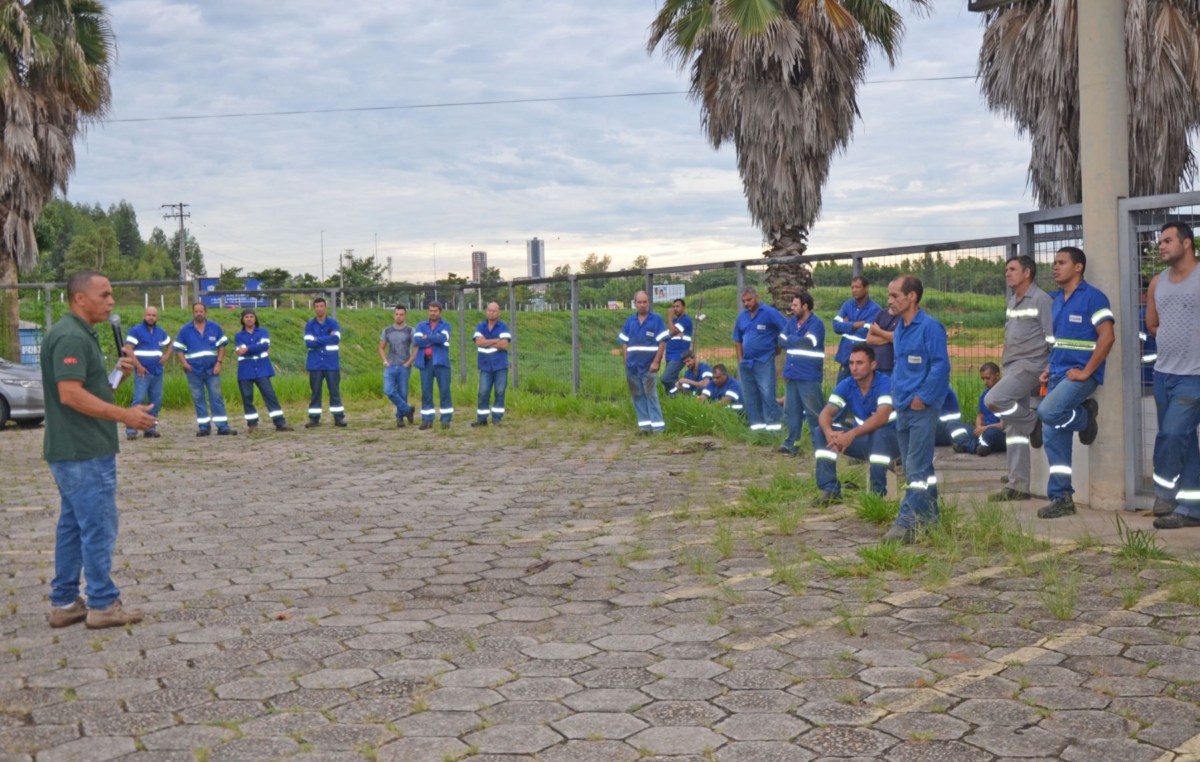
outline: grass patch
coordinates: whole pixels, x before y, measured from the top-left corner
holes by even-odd
[[[1079,595],[1080,576],[1077,570],[1065,567],[1058,557],[1043,561],[1039,572],[1045,587],[1038,594],[1039,599],[1055,618],[1064,621],[1074,618]]]
[[[899,512],[899,500],[891,500],[869,491],[860,491],[854,497],[851,506],[856,516],[864,522],[879,526],[888,526],[894,522]]]
[[[917,570],[925,566],[928,560],[928,555],[904,549],[899,543],[887,542],[861,548],[857,552],[862,561],[861,565],[870,572],[896,572],[906,579],[911,577]]]
[[[1149,532],[1139,529],[1131,529],[1119,516],[1115,516],[1115,520],[1119,539],[1119,543],[1116,555],[1126,563],[1138,567],[1144,566],[1151,561],[1169,560],[1173,557],[1171,553],[1159,543],[1156,532]]]

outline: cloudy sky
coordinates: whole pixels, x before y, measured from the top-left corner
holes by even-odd
[[[194,120],[122,121],[156,117],[459,103],[473,101],[679,91],[687,87],[677,68],[645,51],[646,32],[657,0],[495,0],[485,3],[462,0],[202,0],[110,0],[120,53],[110,122],[89,130],[70,189],[71,200],[108,204],[124,197],[136,207],[144,233],[163,224],[161,204],[190,203],[190,226],[213,273],[218,265],[320,272],[322,229],[327,272],[335,268],[337,251],[351,249],[393,257],[396,279],[425,280],[449,270],[470,274],[469,251],[483,248],[505,277],[524,275],[526,238],[545,239],[549,266],[577,262],[590,252],[610,254],[618,267],[645,253],[655,266],[758,256],[762,235],[749,221],[732,150],[713,151],[700,134],[698,109],[683,94],[561,102]],[[861,118],[850,150],[835,161],[810,250],[825,252],[1016,233],[1016,214],[1032,207],[1025,179],[1028,148],[1010,125],[986,111],[974,80],[871,83],[860,91]],[[875,65],[870,81],[973,75],[981,29],[963,0],[938,0],[932,17],[911,19],[900,65]]]

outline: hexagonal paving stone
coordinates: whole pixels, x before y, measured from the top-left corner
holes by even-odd
[[[726,743],[725,738],[705,728],[689,727],[651,727],[629,738],[626,742],[637,750],[646,749],[655,754],[666,756],[689,754],[702,754],[710,750],[718,749]]]
[[[808,762],[813,759],[813,754],[806,749],[790,743],[780,742],[733,742],[728,744],[719,751],[716,758],[718,762]]]
[[[989,762],[992,756],[977,748],[972,747],[958,741],[938,741],[907,741],[892,748],[885,757],[890,762]]]
[[[572,694],[563,699],[563,703],[577,712],[630,712],[649,703],[650,699],[644,694],[636,690],[626,689],[592,689]]]
[[[220,699],[237,699],[262,700],[297,689],[296,684],[289,679],[283,678],[245,678],[217,686],[216,693]]]
[[[642,687],[642,691],[653,698],[663,700],[706,700],[711,699],[723,693],[723,687],[711,680],[675,679],[667,678]]]
[[[665,678],[677,678],[708,679],[727,672],[727,668],[708,660],[693,660],[667,659],[649,667],[647,671]]]
[[[878,757],[897,743],[896,739],[878,731],[859,727],[818,727],[801,736],[796,742],[822,756],[845,756]]]
[[[552,723],[552,727],[568,739],[624,739],[648,727],[646,723],[629,714],[621,713],[578,713]]]
[[[484,754],[533,754],[562,741],[562,736],[543,726],[533,725],[496,725],[466,736],[464,741]]]
[[[446,711],[475,711],[498,703],[504,700],[503,696],[489,689],[448,687],[435,690],[427,698],[427,702],[430,709]]]
[[[312,689],[327,689],[352,688],[379,679],[379,675],[369,669],[325,669],[300,677],[298,681],[302,687]]]
[[[753,713],[731,716],[716,726],[716,730],[732,739],[742,741],[786,741],[794,738],[810,728],[809,724],[787,714]]]
[[[1018,701],[1003,699],[970,699],[951,710],[951,714],[973,725],[981,726],[996,725],[1015,727],[1035,724],[1040,718],[1036,710]]]
[[[499,687],[498,691],[506,698],[516,700],[556,700],[579,692],[584,689],[573,681],[565,678],[520,678]]]
[[[1115,740],[1111,739],[1102,741],[1094,740],[1077,741],[1062,752],[1061,759],[1071,762],[1152,762],[1163,758],[1163,751],[1149,744],[1127,739]]]
[[[669,642],[679,643],[688,642],[710,642],[718,640],[728,635],[729,631],[724,628],[713,625],[679,625],[656,633],[657,637]]]
[[[807,702],[796,710],[797,715],[816,725],[861,726],[872,724],[887,713],[884,710],[874,706],[861,704],[856,705],[824,700]]]
[[[1118,738],[1125,738],[1138,727],[1136,723],[1110,712],[1087,710],[1080,711],[1058,711],[1038,725],[1044,729],[1072,740],[1088,740]]]
[[[443,759],[457,759],[466,755],[469,751],[469,747],[455,738],[437,737],[406,737],[389,743],[378,750],[378,762],[426,762]],[[361,759],[361,755],[355,754],[354,759]]]
[[[634,762],[642,756],[624,742],[597,740],[592,741],[572,740],[541,752],[537,757],[544,762]]]
[[[135,741],[131,738],[105,737],[86,737],[39,752],[37,756],[39,762],[79,762],[84,759],[90,762],[104,762],[132,753],[136,750]]]
[[[970,724],[944,714],[922,713],[905,713],[888,716],[873,726],[900,739],[919,738],[930,740],[946,741],[959,739],[970,730]]]
[[[583,659],[597,653],[597,649],[587,644],[581,643],[547,643],[523,649],[522,653],[534,659],[559,660],[568,660]]]
[[[990,726],[979,730],[963,739],[968,743],[1000,757],[1033,757],[1056,758],[1067,744],[1066,739],[1037,727],[1026,727],[1018,728],[998,726]]]
[[[661,639],[652,635],[609,635],[597,639],[591,642],[593,646],[604,651],[649,651],[666,642]]]
[[[499,669],[481,668],[477,669],[461,669],[441,675],[438,679],[439,684],[445,687],[460,687],[483,688],[495,687],[511,681],[515,679],[515,675],[507,670]]]

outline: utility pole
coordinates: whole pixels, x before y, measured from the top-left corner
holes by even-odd
[[[325,279],[324,264],[323,236],[325,231],[321,229],[320,233],[321,241],[321,280],[323,286]]]
[[[185,210],[190,204],[180,203],[176,204],[162,205],[163,209],[172,209],[171,213],[164,214],[164,219],[178,219],[180,236],[179,245],[180,277],[181,283],[186,283],[187,279],[186,246],[186,232],[184,226],[184,220],[191,217]],[[186,309],[187,293],[186,285],[181,285],[181,309]]]
[[[387,259],[388,282],[390,285],[393,281],[393,273],[392,269],[393,265],[391,255]]]
[[[343,255],[339,254],[339,282],[340,290],[341,306],[343,309],[345,305],[344,284],[344,274]],[[354,249],[346,249],[344,253],[347,258],[352,257]]]

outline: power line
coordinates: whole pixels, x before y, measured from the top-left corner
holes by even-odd
[[[491,106],[559,102],[584,101],[666,96],[671,95],[688,95],[690,90],[675,91],[658,91],[599,95],[569,96],[452,102],[402,105],[255,112],[239,112],[222,114],[145,117],[106,120],[106,124],[209,120],[241,118],[355,113]],[[976,79],[972,76],[929,77],[864,81],[863,85],[948,81]]]

